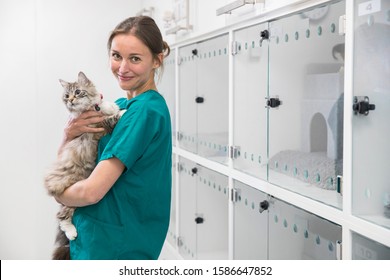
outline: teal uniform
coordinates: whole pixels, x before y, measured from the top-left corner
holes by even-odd
[[[125,98],[118,99],[116,102],[120,108],[127,110],[117,124],[112,134],[107,135],[99,141],[98,161],[106,160],[115,157],[119,159],[125,166],[125,170],[102,200],[96,204],[76,209],[73,219],[78,235],[76,239],[70,242],[71,259],[103,259],[107,260],[124,259],[157,259],[161,251],[169,225],[171,190],[171,164],[172,158],[171,125],[168,108],[163,97],[157,91],[149,90],[129,100]]]

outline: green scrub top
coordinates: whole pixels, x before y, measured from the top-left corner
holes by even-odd
[[[99,142],[98,155],[98,161],[106,160],[116,156],[125,166],[125,170],[102,200],[93,205],[77,208],[73,218],[78,234],[77,238],[70,242],[71,259],[103,259],[107,260],[122,259],[157,259],[161,251],[169,225],[171,190],[171,164],[172,158],[171,125],[168,108],[163,97],[156,91],[150,90],[131,99],[121,98],[116,101],[119,107],[127,110],[117,124],[112,134],[105,135]]]

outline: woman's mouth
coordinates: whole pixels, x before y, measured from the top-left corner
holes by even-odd
[[[129,81],[134,77],[130,76],[129,76],[117,74],[117,76],[119,80],[125,82],[125,81]]]

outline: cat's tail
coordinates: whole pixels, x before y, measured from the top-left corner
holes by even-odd
[[[56,239],[56,243],[57,247],[54,250],[52,257],[53,260],[70,260],[70,252],[69,241],[64,232],[59,228],[58,231]]]

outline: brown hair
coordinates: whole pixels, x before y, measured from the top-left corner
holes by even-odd
[[[115,36],[121,34],[131,34],[135,36],[140,40],[148,47],[152,54],[154,59],[159,59],[158,56],[159,54],[163,53],[165,58],[169,55],[170,49],[167,43],[163,39],[160,30],[153,19],[147,16],[137,16],[128,18],[119,23],[111,33],[108,40],[107,45],[108,51],[112,50],[111,49],[112,42]],[[161,71],[163,67],[162,60],[160,63]]]

